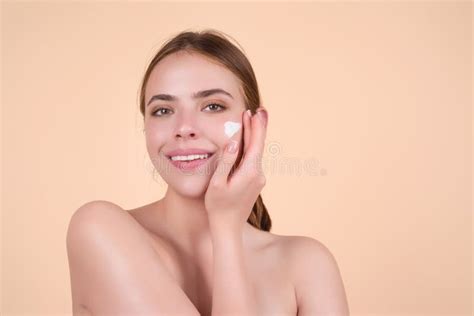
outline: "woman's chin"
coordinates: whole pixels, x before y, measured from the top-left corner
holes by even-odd
[[[204,198],[205,194],[206,191],[204,189],[200,190],[197,189],[193,190],[183,190],[181,187],[180,189],[176,190],[181,196],[193,199],[197,199]]]
[[[208,183],[208,179],[201,178],[194,181],[191,179],[177,183],[173,184],[169,183],[173,188],[176,192],[183,196],[190,198],[204,198],[207,189]]]

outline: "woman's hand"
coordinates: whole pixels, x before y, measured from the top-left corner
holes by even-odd
[[[232,228],[241,232],[251,213],[252,208],[265,184],[266,180],[262,170],[262,157],[266,132],[267,119],[268,115],[264,109],[260,107],[255,115],[251,117],[247,114],[247,110],[243,114],[243,123],[244,141],[243,156],[239,166],[235,169],[230,177],[228,177],[238,156],[238,150],[240,147],[240,140],[235,136],[231,139],[219,160],[217,167],[211,179],[205,195],[205,204],[208,215],[211,231],[223,227],[225,231]]]

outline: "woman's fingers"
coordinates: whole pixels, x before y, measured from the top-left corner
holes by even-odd
[[[251,118],[251,114],[250,110],[247,110],[243,112],[242,119],[242,127],[243,131],[242,132],[242,136],[243,146],[241,155],[242,157],[240,160],[238,168],[243,164],[243,158],[245,154],[246,153],[250,143],[251,133],[251,122],[250,124]]]
[[[243,119],[244,129],[244,155],[247,150],[249,146],[251,134],[251,126],[250,122],[251,118],[252,115],[250,110],[247,110],[244,115]]]
[[[233,166],[236,160],[238,155],[238,151],[240,144],[238,136],[233,136],[229,141],[227,145],[218,160],[216,169],[210,181],[210,185],[215,185],[221,187],[228,183],[228,177]]]
[[[254,115],[249,119],[250,123],[248,128],[251,132],[247,144],[246,143],[247,148],[245,151],[241,166],[239,169],[243,169],[238,174],[245,176],[245,173],[255,171],[263,175],[262,164],[262,159],[266,134],[266,127],[268,119],[268,115],[264,109],[261,106]]]

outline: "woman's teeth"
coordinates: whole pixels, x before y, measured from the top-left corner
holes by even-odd
[[[197,159],[207,159],[209,155],[210,154],[205,154],[201,155],[197,155],[179,156],[175,156],[171,157],[171,160],[176,161],[176,160],[181,161],[189,161]]]

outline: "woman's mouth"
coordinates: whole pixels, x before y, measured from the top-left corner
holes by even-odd
[[[168,158],[174,166],[181,170],[187,171],[196,169],[201,166],[207,163],[214,153],[208,153],[204,154],[181,155],[173,156],[168,156]]]

